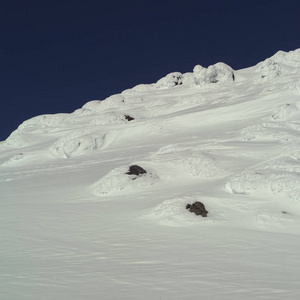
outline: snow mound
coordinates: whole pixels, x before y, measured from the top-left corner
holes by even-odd
[[[235,194],[249,194],[257,192],[262,193],[265,191],[269,191],[274,195],[282,194],[293,200],[300,203],[300,164],[299,160],[289,157],[283,157],[272,160],[253,170],[248,170],[230,177],[226,185],[227,190]]]
[[[295,73],[296,69],[300,66],[300,49],[288,52],[282,51],[278,51],[276,54],[260,63],[257,66],[256,72],[259,73],[255,80],[258,82],[265,82],[269,80],[273,80],[277,78],[283,74],[288,74]]]
[[[231,82],[235,80],[234,70],[229,66],[224,63],[219,62],[206,68],[200,65],[196,65],[193,70],[193,73],[189,72],[183,74],[179,72],[173,72],[158,80],[154,85],[148,86],[139,86],[137,89],[135,86],[135,90],[144,91],[155,88],[159,89],[164,88],[170,88],[181,85],[197,86],[201,86],[212,83],[225,82]]]
[[[75,111],[76,114],[87,115],[93,114],[105,111],[122,107],[123,103],[125,102],[125,98],[124,96],[120,94],[116,94],[109,97],[104,100],[100,101],[101,100],[95,100],[87,102],[80,110]]]
[[[56,114],[54,115],[40,115],[27,120],[22,123],[18,128],[18,130],[22,130],[35,127],[55,127],[60,123],[62,123],[65,119],[69,117],[69,115],[67,114]]]
[[[271,57],[274,61],[281,63],[283,63],[292,67],[299,67],[300,65],[300,49],[295,49],[297,50],[287,52],[283,51],[279,51]]]
[[[182,75],[180,72],[174,72],[169,74],[157,81],[158,82],[154,85],[158,88],[162,88],[163,87],[168,88],[173,87],[179,85],[183,84],[182,83],[183,76]]]
[[[200,226],[209,225],[213,224],[217,219],[221,219],[223,213],[217,210],[216,209],[213,214],[210,210],[211,210],[212,206],[215,206],[215,199],[205,198],[204,203],[205,206],[208,211],[208,217],[204,218],[195,214],[190,212],[186,209],[186,205],[193,203],[197,201],[203,201],[201,195],[187,195],[189,196],[176,197],[169,199],[163,201],[157,205],[145,211],[141,218],[158,224],[163,226],[176,227]],[[211,218],[211,215],[214,215],[214,218]]]
[[[181,147],[177,145],[168,145],[161,148],[155,153],[151,155],[151,160],[158,174],[161,179],[168,179],[183,178],[181,177],[187,178],[196,177],[209,179],[216,178],[220,178],[228,175],[228,172],[224,170],[218,166],[216,160],[211,156],[201,152],[196,148],[192,149],[189,147]]]
[[[281,73],[281,66],[271,58],[266,59],[266,60],[259,64],[257,71],[259,74],[257,80],[257,81],[262,82],[278,77]]]
[[[235,80],[234,72],[232,68],[224,63],[217,63],[213,65],[212,65],[207,68],[203,67],[200,65],[196,65],[193,70],[195,84],[201,86],[206,84],[222,82],[231,82]]]
[[[155,207],[148,210],[144,214],[141,218],[148,220],[153,221],[159,224],[159,225],[163,225],[172,227],[191,226],[197,224],[200,222],[210,222],[212,221],[195,215],[190,213],[186,208],[186,204],[196,202],[190,197],[183,197],[179,198],[170,199],[166,200],[159,204]]]
[[[126,172],[128,172],[128,167],[120,167],[111,171],[103,177],[96,183],[92,187],[95,195],[101,197],[119,195],[124,193],[124,196],[128,194],[134,193],[140,193],[151,187],[158,182],[159,178],[147,170],[147,174],[137,176],[131,175],[127,175]]]
[[[95,136],[90,134],[85,131],[80,130],[76,131],[67,134],[67,135],[63,136],[52,145],[49,150],[51,154],[55,157],[66,158],[83,155],[101,148],[102,149],[111,143],[115,136],[116,135],[112,132],[108,134],[99,135]]]
[[[56,114],[54,115],[42,115],[31,118],[27,120],[20,124],[16,130],[12,132],[10,136],[5,141],[8,146],[19,148],[25,147],[34,144],[38,142],[37,135],[41,136],[46,134],[50,132],[54,132],[58,131],[62,128],[68,123],[72,122],[72,117],[68,114]]]

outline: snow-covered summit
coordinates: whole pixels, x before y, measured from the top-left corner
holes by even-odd
[[[2,219],[0,224],[4,231],[1,258],[3,262],[1,282],[8,299],[137,299],[144,299],[199,299],[199,288],[204,298],[223,299],[297,299],[300,294],[298,266],[300,214],[300,49],[289,52],[281,51],[252,67],[236,71],[222,62],[206,67],[197,64],[189,73],[173,72],[151,84],[141,84],[103,100],[91,100],[73,113],[37,116],[24,122],[4,141],[0,143],[0,182]],[[187,205],[201,200],[208,212],[205,219],[186,210]],[[147,172],[137,176],[127,173],[131,165],[141,166]]]

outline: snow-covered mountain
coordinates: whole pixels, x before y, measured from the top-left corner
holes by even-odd
[[[300,299],[300,262],[299,258],[300,242],[300,49],[286,53],[282,51],[250,68],[235,71],[223,62],[205,68],[197,64],[191,73],[173,72],[153,84],[142,84],[101,101],[91,101],[71,114],[41,115],[25,121],[4,141],[0,143],[1,245],[0,299],[201,299]],[[208,212],[207,217],[196,215],[185,208],[196,201],[202,202]],[[127,175],[131,165],[138,165],[147,172],[141,175]]]

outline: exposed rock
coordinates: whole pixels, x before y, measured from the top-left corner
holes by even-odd
[[[134,120],[134,118],[128,115],[126,115],[124,116],[126,120],[130,121]]]
[[[146,174],[147,172],[141,167],[137,165],[133,165],[129,167],[129,172],[128,172],[125,174],[132,175],[137,175],[137,176],[142,174]]]
[[[191,205],[192,204],[187,204],[186,207],[187,210],[188,208],[190,212],[194,212],[197,215],[201,215],[203,217],[207,217],[208,212],[205,208],[204,204],[200,202],[196,201],[198,202],[196,202]]]

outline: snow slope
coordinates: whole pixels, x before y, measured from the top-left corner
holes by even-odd
[[[207,68],[197,65],[191,73],[174,72],[152,84],[142,84],[101,101],[91,101],[71,114],[41,115],[26,121],[4,141],[0,143],[1,239],[0,299],[200,299],[300,299],[300,261],[299,257],[300,241],[300,49],[286,53],[282,51],[251,68],[235,70],[221,62]],[[202,201],[209,213],[207,219],[192,214],[185,209],[185,204]],[[125,174],[131,164],[139,164],[148,173],[137,177]]]

